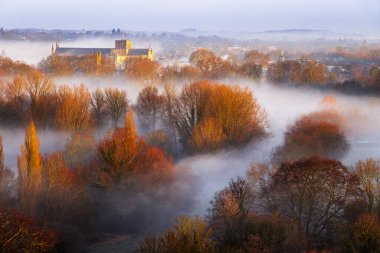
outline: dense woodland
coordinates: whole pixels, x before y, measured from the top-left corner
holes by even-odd
[[[266,78],[279,85],[343,86],[327,74],[323,63],[311,60],[269,62],[269,56],[257,51],[249,51],[243,59],[225,60],[208,50],[201,49],[191,53],[189,66],[162,66],[157,62],[138,60],[129,62],[122,74],[128,78],[141,81],[142,86],[135,103],[130,102],[124,89],[107,88],[90,91],[84,84],[76,87],[55,84],[52,77],[79,74],[104,76],[114,74],[112,62],[105,60],[98,65],[93,57],[80,58],[49,56],[37,68],[5,58],[0,58],[0,121],[2,127],[25,126],[25,138],[17,159],[17,171],[12,170],[4,164],[4,147],[0,136],[0,252],[85,252],[90,244],[104,240],[107,234],[138,234],[142,237],[134,251],[143,253],[200,252],[356,252],[380,252],[380,161],[370,158],[359,161],[351,168],[339,161],[350,149],[339,112],[326,109],[299,116],[286,130],[281,144],[273,150],[270,164],[252,164],[244,177],[232,178],[229,184],[215,193],[206,216],[180,216],[172,227],[164,232],[152,222],[170,214],[176,215],[183,212],[182,203],[188,201],[188,192],[178,186],[181,180],[192,181],[191,175],[174,162],[179,158],[229,149],[242,149],[263,141],[270,135],[266,110],[257,102],[250,89],[220,81],[236,78],[262,79],[264,68],[268,68]],[[53,129],[71,134],[70,139],[62,151],[41,153],[38,129]],[[370,92],[377,92],[380,86],[380,70],[373,65],[368,72],[361,72],[349,82]],[[137,121],[146,131],[147,135],[139,136],[136,129]],[[96,139],[93,133],[100,129],[109,129],[102,137]],[[179,88],[177,82],[187,83]]]

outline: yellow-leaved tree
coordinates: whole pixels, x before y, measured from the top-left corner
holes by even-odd
[[[26,130],[25,137],[25,141],[21,148],[21,152],[18,158],[19,184],[20,197],[21,209],[25,212],[30,214],[34,214],[36,210],[41,186],[41,156],[39,150],[39,141],[34,123],[31,121],[28,126]]]

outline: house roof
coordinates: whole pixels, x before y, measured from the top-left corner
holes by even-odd
[[[129,49],[128,52],[128,56],[132,56],[147,55],[149,54],[149,49]]]
[[[111,55],[112,51],[112,49],[110,48],[70,48],[58,47],[55,52],[61,55],[75,55],[79,56],[90,55],[96,53],[100,51],[102,55]]]
[[[125,56],[126,51],[122,49],[104,48],[72,48],[58,47],[55,52],[60,55],[73,56],[83,56],[88,55],[95,54],[100,51],[102,55],[106,55],[109,56],[113,54],[115,54],[121,56]],[[127,56],[147,56],[149,53],[150,48],[146,49],[133,49],[133,48],[128,50],[128,52]]]

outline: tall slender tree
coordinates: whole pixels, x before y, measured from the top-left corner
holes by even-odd
[[[20,196],[21,208],[26,212],[32,214],[35,212],[37,205],[38,198],[41,186],[41,156],[39,152],[39,141],[34,123],[32,120],[29,124],[25,134],[25,141],[21,148],[21,153],[18,157],[19,182],[20,188]]]

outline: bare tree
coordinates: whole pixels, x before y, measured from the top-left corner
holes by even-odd
[[[164,123],[166,126],[171,135],[175,145],[175,149],[176,153],[178,152],[177,127],[177,109],[176,109],[178,101],[176,95],[176,90],[175,86],[171,86],[165,85],[165,97],[164,110],[163,117]]]
[[[25,88],[29,96],[31,105],[30,104],[32,118],[39,123],[42,124],[46,123],[46,119],[48,114],[49,109],[50,97],[49,97],[54,90],[54,85],[52,81],[46,77],[39,71],[33,71],[27,74],[26,80],[26,84]]]
[[[208,81],[200,81],[185,86],[180,94],[176,108],[177,112],[177,125],[178,131],[185,143],[191,135],[196,124],[204,119],[206,115],[209,110],[209,104],[211,103],[212,93],[215,86]]]
[[[107,103],[105,94],[101,89],[97,88],[96,90],[92,92],[91,97],[91,106],[96,119],[97,124],[98,126],[101,125],[104,119],[106,111]]]
[[[366,200],[368,207],[368,212],[375,212],[380,218],[380,161],[372,159],[368,159],[364,161],[358,161],[356,164],[356,172],[359,178],[361,187],[365,195]]]
[[[160,95],[156,86],[147,86],[141,91],[140,91],[135,108],[136,113],[142,123],[150,128],[150,129],[155,130],[156,125],[158,120],[162,113],[165,100],[164,96]]]
[[[128,106],[127,93],[124,91],[114,88],[106,88],[105,90],[105,94],[108,112],[110,113],[111,118],[113,121],[115,127],[116,127],[120,119],[125,113],[127,110]]]
[[[5,92],[8,99],[11,100],[12,104],[14,104],[18,110],[22,111],[25,98],[26,94],[25,93],[25,79],[21,76],[15,76],[12,81],[8,83]]]
[[[272,195],[273,202],[271,204],[270,209],[274,209],[280,212],[283,217],[296,221],[298,224],[299,230],[305,233],[308,249],[314,247],[326,234],[329,227],[339,222],[339,218],[343,215],[344,207],[358,195],[359,191],[359,184],[358,179],[355,174],[349,171],[349,169],[340,162],[336,160],[324,159],[316,157],[312,157],[293,162],[284,162],[272,176],[270,190],[268,193]]]
[[[210,202],[212,206],[208,211],[208,218],[210,226],[214,233],[215,238],[220,244],[227,245],[237,245],[248,239],[248,234],[246,230],[246,226],[248,221],[248,216],[252,199],[250,187],[243,178],[238,177],[236,180],[230,180],[229,186],[220,191],[215,194],[214,199]]]

